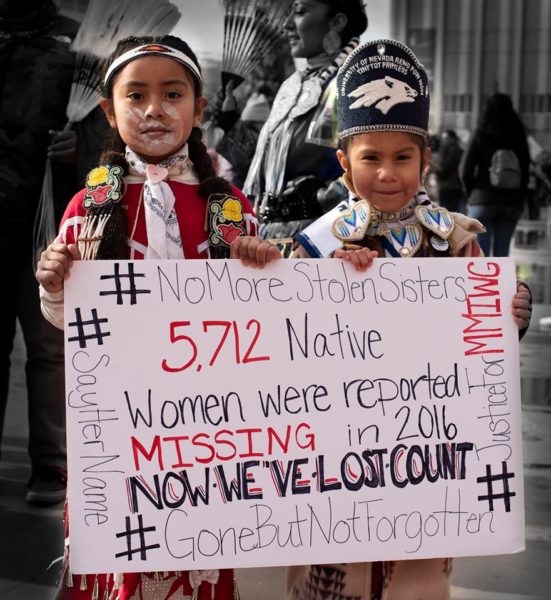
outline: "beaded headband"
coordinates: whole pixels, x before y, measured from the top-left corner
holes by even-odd
[[[182,64],[190,70],[202,89],[203,82],[199,66],[192,57],[181,51],[162,44],[151,43],[134,48],[122,54],[113,61],[107,70],[104,80],[104,88],[107,88],[114,75],[121,67],[134,60],[143,56],[154,55],[170,58]]]

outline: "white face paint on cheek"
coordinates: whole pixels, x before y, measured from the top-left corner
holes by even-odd
[[[177,121],[181,121],[181,117],[175,107],[173,107],[170,103],[164,102],[161,106],[166,114],[173,120]]]
[[[137,108],[132,108],[127,110],[126,109],[122,122],[119,120],[119,133],[125,143],[139,153],[144,151],[145,147],[143,137],[141,132],[146,122],[145,112]]]
[[[146,121],[145,113],[141,110],[137,108],[134,108],[127,111],[127,116],[128,114],[129,119],[133,120],[136,124],[139,124]]]
[[[184,123],[180,114],[176,109],[176,108],[169,103],[165,102],[166,103],[162,103],[162,107],[168,118],[170,122],[170,127],[173,134],[174,134],[175,142],[180,142],[180,146],[184,144],[188,140],[184,138]]]
[[[148,121],[142,127],[142,138],[146,139],[147,149],[151,152],[161,154],[174,151],[178,149],[187,141],[184,136],[184,125],[180,113],[169,103],[165,102],[161,105],[167,119],[160,121]],[[167,128],[166,132],[162,133],[157,130],[160,128]],[[151,133],[147,132],[151,129]]]
[[[184,145],[187,140],[188,133],[185,126],[184,120],[178,110],[168,102],[163,102],[162,109],[167,118],[148,119],[143,111],[137,108],[132,108],[125,111],[123,119],[119,120],[119,132],[124,142],[136,152],[145,156],[162,156],[174,152]]]

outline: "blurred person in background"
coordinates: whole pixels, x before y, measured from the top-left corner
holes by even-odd
[[[273,98],[273,91],[267,84],[261,83],[248,99],[240,115],[237,106],[237,100],[233,94],[233,81],[230,81],[226,89],[226,93],[221,108],[219,122],[225,129],[225,134],[217,143],[215,147],[217,152],[231,164],[233,174],[231,179],[233,184],[240,188],[243,186],[251,161],[254,155],[260,132],[269,115]]]
[[[293,58],[305,58],[307,65],[304,71],[296,71],[281,85],[273,103],[270,114],[260,134],[254,157],[242,190],[254,200],[256,212],[261,220],[261,237],[268,239],[289,239],[324,212],[317,193],[342,174],[342,170],[336,158],[337,136],[334,81],[338,68],[358,44],[360,35],[367,27],[367,18],[362,0],[297,0],[292,3],[291,10],[284,24]]]
[[[448,129],[443,132],[440,139],[433,166],[436,177],[437,185],[438,201],[441,206],[452,212],[465,212],[466,199],[459,175],[459,167],[463,155],[463,151],[458,136],[454,130]]]
[[[27,501],[37,504],[51,504],[64,500],[66,488],[65,402],[63,334],[44,319],[40,309],[37,283],[34,277],[33,227],[40,197],[51,130],[62,129],[66,121],[65,110],[69,96],[74,65],[74,60],[65,37],[59,35],[61,29],[56,7],[50,0],[0,0],[0,209],[2,216],[0,243],[3,256],[8,257],[4,270],[1,299],[0,344],[0,437],[2,432],[9,387],[10,359],[18,320],[21,327],[26,349],[25,369],[28,400],[29,452],[31,463],[31,476],[28,486]],[[73,179],[73,172],[62,162],[52,163],[55,197],[63,197],[56,186]]]
[[[472,136],[460,167],[460,176],[465,190],[468,196],[467,205],[468,216],[478,219],[486,227],[486,232],[479,235],[479,242],[486,256],[508,256],[510,243],[517,223],[523,211],[529,177],[530,157],[525,128],[508,95],[501,93],[496,93],[489,97],[481,114],[480,121]]]
[[[534,181],[535,186],[534,193],[533,212],[529,218],[539,219],[542,208],[547,207],[551,204],[551,148],[544,148],[539,153],[535,159],[533,167]]]

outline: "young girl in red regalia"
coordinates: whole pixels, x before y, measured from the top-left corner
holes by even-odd
[[[46,318],[59,327],[63,328],[63,286],[73,261],[81,259],[175,259],[228,257],[232,240],[242,235],[256,236],[257,221],[247,200],[239,190],[214,175],[211,161],[201,140],[200,122],[207,102],[203,96],[201,72],[195,55],[186,43],[172,35],[159,38],[127,38],[119,43],[107,65],[101,104],[111,127],[115,130],[121,152],[107,152],[102,156],[101,165],[89,172],[85,188],[71,200],[63,217],[58,238],[43,252],[37,268],[37,278],[41,286],[42,307]],[[238,597],[232,570],[149,573],[72,575],[69,566],[69,537],[67,533],[63,572],[56,600],[163,600],[192,597],[201,600],[231,600]],[[277,254],[277,250],[263,243],[255,248],[254,262],[264,262],[266,255]]]

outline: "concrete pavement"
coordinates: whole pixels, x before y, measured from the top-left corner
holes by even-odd
[[[540,333],[534,328],[522,344],[523,374],[523,418],[526,518],[526,552],[515,555],[455,559],[454,563],[453,600],[545,600],[551,598],[550,584],[551,544],[551,371],[551,335]],[[12,379],[2,457],[0,465],[0,600],[52,600],[59,566],[48,567],[62,552],[61,506],[52,509],[31,507],[25,503],[26,483],[30,474],[26,449],[27,427],[22,341],[19,336],[12,357]],[[247,600],[281,600],[283,585],[283,568],[247,569],[238,571],[242,599]]]

